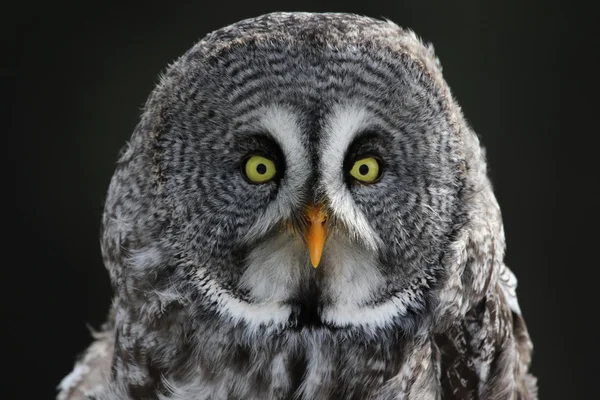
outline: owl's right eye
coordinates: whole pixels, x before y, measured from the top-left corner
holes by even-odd
[[[277,170],[274,161],[264,156],[258,155],[253,155],[245,159],[245,161],[242,165],[242,172],[246,179],[251,183],[259,184],[261,183],[265,183],[273,179],[277,175]]]

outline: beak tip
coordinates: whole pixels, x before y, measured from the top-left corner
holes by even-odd
[[[310,249],[309,253],[312,266],[316,269],[319,265],[322,257],[322,245],[320,246],[314,247]]]

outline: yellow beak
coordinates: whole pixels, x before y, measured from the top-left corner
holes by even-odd
[[[306,239],[311,261],[314,268],[318,267],[321,258],[326,237],[326,230],[324,225],[327,220],[327,215],[321,206],[315,206],[311,205],[307,210],[306,215],[308,222],[306,233]]]

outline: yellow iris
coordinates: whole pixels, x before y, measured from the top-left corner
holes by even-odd
[[[375,181],[379,178],[380,174],[379,169],[379,161],[375,158],[371,157],[367,157],[356,161],[350,171],[351,176],[360,181],[366,183],[371,183]]]
[[[264,183],[270,180],[275,176],[276,172],[276,168],[274,162],[267,158],[257,155],[255,155],[248,158],[245,165],[244,170],[245,174],[249,181],[256,183]]]

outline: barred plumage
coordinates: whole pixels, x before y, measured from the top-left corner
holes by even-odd
[[[148,100],[141,120],[120,158],[108,194],[102,225],[103,258],[115,288],[114,311],[103,333],[61,388],[60,399],[78,399],[85,391],[92,399],[412,399],[536,399],[535,379],[528,373],[531,345],[515,295],[516,278],[503,263],[504,237],[500,212],[487,176],[484,152],[451,95],[431,46],[424,46],[415,34],[390,22],[346,14],[275,13],[240,22],[209,34],[169,68]],[[274,179],[256,185],[243,176],[243,162],[255,153],[271,159],[278,170]],[[313,241],[307,232],[315,224],[304,219],[311,208],[322,210],[327,239],[316,263],[305,246]],[[374,157],[383,173],[372,185],[357,181],[349,173],[349,166],[365,157]]]

